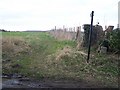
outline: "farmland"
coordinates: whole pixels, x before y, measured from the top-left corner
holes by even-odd
[[[93,86],[100,87],[118,87],[118,72],[119,74],[118,67],[118,60],[117,55],[113,55],[99,54],[92,52],[93,55],[91,57],[90,62],[88,65],[86,62],[86,56],[81,54],[76,48],[77,44],[75,40],[60,40],[56,39],[47,32],[2,32],[2,73],[5,74],[15,74],[15,73],[23,75],[36,80],[44,80],[42,79],[49,80],[68,80],[81,82],[82,81],[88,82],[89,85],[90,83],[90,87],[95,87]],[[81,51],[86,53],[86,49],[82,48]]]

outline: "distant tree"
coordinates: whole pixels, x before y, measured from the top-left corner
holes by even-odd
[[[0,29],[0,31],[4,32],[8,32],[6,30],[2,29]]]

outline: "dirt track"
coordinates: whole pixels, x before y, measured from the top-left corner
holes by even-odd
[[[9,79],[3,78],[2,87],[3,88],[100,88],[104,87],[101,85],[103,84],[95,83],[89,81],[85,82],[87,81],[81,81],[83,80],[79,81],[65,80],[38,80],[40,81],[36,80],[31,80],[27,78],[15,78]]]

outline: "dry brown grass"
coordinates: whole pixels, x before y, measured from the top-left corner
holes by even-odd
[[[2,51],[3,55],[6,54],[4,55],[12,56],[18,54],[18,53],[27,51],[31,48],[30,47],[25,41],[25,40],[20,37],[5,37],[3,38],[2,39]]]
[[[49,33],[54,37],[59,40],[75,40],[76,32],[70,31],[58,30],[54,30],[56,31],[50,31]]]
[[[64,50],[59,50],[56,54],[56,59],[54,60],[59,60],[63,57],[67,55],[68,56],[70,57],[72,52],[73,51],[71,47],[67,46],[62,49]]]

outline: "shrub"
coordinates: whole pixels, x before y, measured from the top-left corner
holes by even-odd
[[[113,50],[120,52],[120,29],[118,28],[116,29],[111,32],[110,39],[110,45]]]

